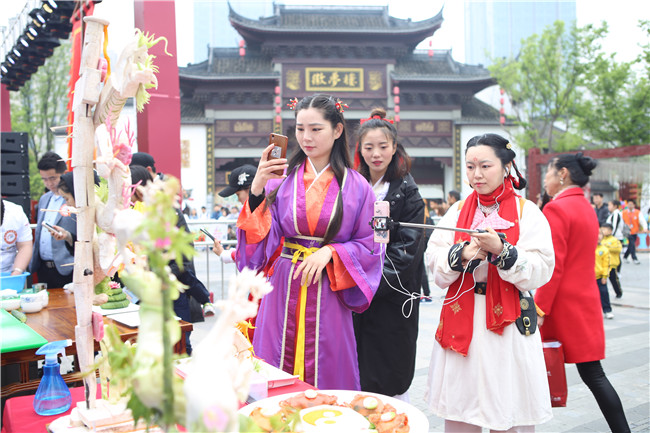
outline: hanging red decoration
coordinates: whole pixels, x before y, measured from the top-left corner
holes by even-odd
[[[500,114],[503,115],[505,114],[505,110],[502,106],[500,109]]]
[[[243,48],[239,48],[239,53],[240,57],[244,57],[246,52],[245,48],[241,47]]]
[[[280,96],[276,96],[275,99],[275,104],[280,105],[282,101],[281,102],[281,98]]]
[[[394,109],[395,113],[399,113],[400,111],[400,107],[399,105],[395,105]]]
[[[275,118],[275,122],[279,124],[279,122],[280,124],[282,120],[280,115],[276,115]]]
[[[239,43],[239,47],[242,48],[244,47],[245,43],[245,41],[244,40],[240,40]]]
[[[400,102],[400,97],[398,96],[394,96],[394,102],[395,104],[399,104]]]
[[[275,86],[275,87],[274,91],[276,95],[279,95],[280,93],[280,86]]]
[[[503,125],[505,124],[505,118],[504,116],[500,116],[500,124]]]
[[[500,93],[502,96],[505,92],[503,88],[500,88]]]
[[[400,117],[399,115],[395,115],[394,117],[394,121],[396,122],[400,122]]]
[[[393,94],[395,95],[399,95],[400,91],[400,90],[399,86],[395,85],[397,86],[394,86],[393,90]]]
[[[278,115],[281,111],[281,105],[280,107],[279,105],[275,107],[275,111]]]

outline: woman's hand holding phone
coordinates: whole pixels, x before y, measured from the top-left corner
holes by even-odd
[[[271,153],[276,146],[276,145],[272,143],[264,149],[256,174],[251,185],[251,194],[259,196],[264,192],[264,187],[269,179],[279,179],[285,177],[285,174],[277,175],[276,171],[281,172],[288,167],[286,158],[274,158],[270,156]]]

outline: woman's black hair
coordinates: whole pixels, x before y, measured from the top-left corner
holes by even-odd
[[[403,147],[397,140],[397,131],[393,123],[386,120],[386,110],[382,108],[378,107],[371,111],[369,119],[366,119],[359,127],[357,133],[358,148],[356,152],[360,162],[357,171],[368,180],[370,180],[370,174],[369,167],[362,155],[362,141],[365,135],[370,131],[376,129],[383,129],[386,138],[396,146],[396,150],[388,166],[384,175],[383,180],[390,183],[392,180],[402,178],[410,172],[411,160]]]
[[[565,154],[554,157],[549,164],[551,166],[558,171],[565,167],[568,170],[571,183],[581,187],[587,184],[592,173],[598,164],[597,160],[590,157],[586,156],[580,152],[576,154]]]
[[[488,133],[478,136],[472,137],[468,142],[466,148],[466,153],[469,148],[480,145],[485,145],[492,148],[504,167],[509,163],[512,163],[512,166],[518,178],[516,182],[512,182],[515,188],[520,190],[526,187],[527,183],[526,179],[522,175],[519,171],[514,160],[516,153],[508,145],[510,144],[508,140],[497,134]]]
[[[61,175],[59,184],[58,184],[57,188],[62,191],[66,193],[71,194],[73,198],[75,198],[74,181],[74,175],[72,170]],[[97,171],[93,170],[93,174],[94,180],[95,185],[99,185],[100,181]]]
[[[338,183],[341,188],[343,187],[343,180],[346,170],[351,167],[345,127],[345,121],[340,104],[332,96],[321,94],[305,97],[295,105],[295,117],[302,109],[314,108],[320,110],[324,118],[331,123],[332,128],[336,128],[339,123],[343,125],[343,131],[340,136],[334,142],[330,157],[330,166]],[[334,217],[329,226],[324,238],[323,245],[330,243],[340,228],[343,216],[342,194],[338,194],[335,213]],[[305,161],[307,156],[299,146],[288,161],[287,176]],[[279,186],[267,196],[266,207],[269,207],[275,201]]]
[[[141,181],[141,186],[145,186],[149,182],[153,181],[152,175],[147,168],[139,165],[130,165],[131,177],[131,183],[134,185]]]

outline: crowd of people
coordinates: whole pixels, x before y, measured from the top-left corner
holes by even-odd
[[[617,298],[623,296],[619,278],[623,243],[627,244],[623,258],[639,263],[635,248],[636,236],[648,228],[634,201],[604,203],[601,194],[593,194],[593,209],[583,190],[598,162],[580,153],[557,156],[549,163],[544,180],[545,198],[534,204],[517,193],[527,185],[516,164],[512,143],[495,133],[471,137],[465,148],[465,172],[473,193],[463,199],[457,191],[449,191],[445,200],[424,201],[410,172],[411,161],[384,109],[374,108],[354,132],[357,146],[351,161],[342,101],[323,94],[292,101],[298,147],[289,158],[269,158],[273,145],[263,150],[258,166],[246,165],[233,170],[220,197],[236,196],[241,207],[215,206],[213,211],[187,209],[188,219],[233,220],[232,238],[237,247],[226,251],[217,237],[212,250],[224,261],[264,272],[275,290],[261,300],[252,341],[257,356],[321,389],[365,390],[409,400],[408,390],[414,378],[420,302],[430,300],[427,273],[445,293],[430,360],[426,399],[430,412],[444,419],[446,432],[512,431],[528,432],[553,417],[542,340],[561,341],[566,362],[576,364],[579,375],[592,392],[612,432],[630,431],[620,399],[602,368],[605,343],[603,318],[613,318],[607,287],[610,280]],[[72,178],[58,154],[46,153],[37,165],[48,191],[40,200],[33,250],[28,225],[13,206],[3,200],[3,239],[6,224],[17,227],[12,258],[6,260],[4,242],[2,267],[18,274],[28,268],[50,287],[61,287],[71,281],[76,224],[74,216],[59,211],[65,202],[74,207]],[[188,259],[182,271],[170,265],[177,278],[190,288],[174,303],[178,316],[192,322],[190,300],[208,304],[208,294]],[[132,182],[148,183],[157,175],[151,155],[133,155]],[[394,224],[387,234],[373,230],[376,202],[385,202]],[[523,326],[524,300],[534,303],[536,324]],[[407,224],[435,223],[454,230],[425,230]],[[184,214],[178,211],[178,226],[187,229]]]

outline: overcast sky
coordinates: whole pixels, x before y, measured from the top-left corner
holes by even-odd
[[[352,0],[275,0],[280,4],[302,5],[306,4],[357,5],[369,5],[388,6],[390,15],[400,18],[409,18],[418,21],[432,17],[444,7],[442,28],[434,34],[432,45],[434,49],[452,49],[454,60],[465,62],[464,47],[464,1],[460,0]],[[610,29],[608,38],[603,41],[603,49],[616,53],[620,61],[631,61],[640,51],[639,46],[644,40],[644,36],[638,28],[638,18],[650,19],[650,1],[632,0],[618,0],[614,2],[603,0],[577,0],[577,17],[579,26],[607,21]],[[108,19],[112,23],[109,27],[109,48],[115,51],[121,50],[123,35],[129,33],[133,26],[133,17],[125,14],[125,10],[132,10],[133,0],[105,0],[97,5],[96,14]],[[192,60],[193,48],[192,7],[189,6],[196,1],[210,1],[208,0],[183,0],[177,3],[176,11],[177,29],[177,45],[186,48],[179,53],[178,65],[185,65]],[[0,9],[0,26],[7,25],[9,18],[19,13],[25,3],[20,0],[5,1]],[[428,48],[428,40],[423,45]]]

